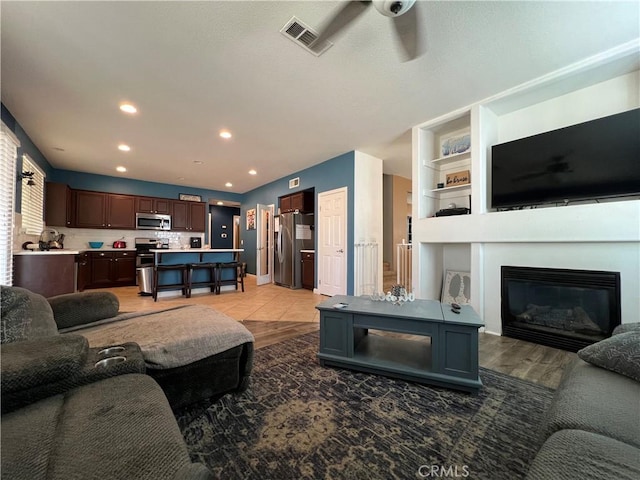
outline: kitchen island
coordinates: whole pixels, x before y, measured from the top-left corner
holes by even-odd
[[[76,250],[55,249],[46,251],[34,251],[26,250],[13,253],[14,268],[13,281],[14,286],[25,288],[35,293],[48,297],[75,292],[76,288],[76,257],[80,252]]]
[[[154,254],[154,265],[207,264],[211,264],[235,262],[240,262],[240,255],[245,249],[222,249],[200,248],[189,248],[187,249],[151,249],[150,252]],[[180,282],[180,272],[176,271],[166,271],[162,272],[158,272],[158,282],[159,286],[176,284]],[[192,283],[196,285],[200,283],[205,283],[212,280],[209,278],[210,272],[206,269],[199,269],[195,268],[193,272]],[[231,269],[224,269],[221,273],[222,274],[221,281],[228,281],[234,280],[234,271]],[[174,290],[159,292],[157,296],[170,296],[180,292],[181,289],[178,287]],[[191,293],[203,293],[209,291],[205,288],[195,288]],[[234,289],[229,284],[221,288],[227,290]]]

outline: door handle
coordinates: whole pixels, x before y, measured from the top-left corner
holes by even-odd
[[[342,249],[338,250],[337,249],[336,253],[344,253],[344,250]]]

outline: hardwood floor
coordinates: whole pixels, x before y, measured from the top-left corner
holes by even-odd
[[[186,304],[196,304],[209,305],[242,322],[254,334],[256,349],[319,329],[319,314],[314,306],[327,298],[307,290],[292,290],[271,284],[260,286],[256,285],[254,276],[248,274],[245,280],[245,292],[237,291],[227,291],[217,295],[207,293],[194,295],[189,299],[182,297],[159,298],[155,303],[151,297],[139,296],[137,287],[123,287],[104,290],[113,292],[119,298],[121,311],[151,310]],[[557,386],[564,368],[577,354],[510,338],[480,333],[480,366],[553,388]]]

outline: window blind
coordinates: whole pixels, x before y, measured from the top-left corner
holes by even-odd
[[[33,160],[26,154],[22,156],[23,161],[22,172],[29,172],[34,174],[31,178],[32,182],[27,178],[23,178],[22,183],[21,207],[22,221],[22,227],[26,234],[40,234],[44,226],[43,214],[44,210],[44,200],[45,174]]]
[[[4,123],[0,122],[0,285],[12,285],[12,272],[13,268],[12,255],[13,233],[13,222],[15,206],[16,167],[17,149],[21,143]]]

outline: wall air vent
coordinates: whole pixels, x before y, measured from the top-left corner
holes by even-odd
[[[319,34],[306,25],[294,16],[284,25],[280,31],[283,35],[314,55],[319,56],[334,44],[329,41],[325,41],[319,44],[315,44]]]
[[[300,183],[300,178],[298,177],[294,178],[289,180],[289,189],[295,188],[299,187]]]

